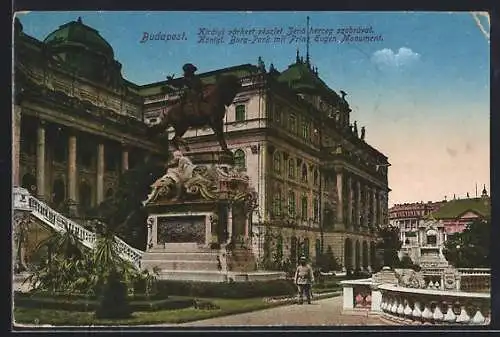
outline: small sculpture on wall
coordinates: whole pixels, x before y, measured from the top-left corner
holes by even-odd
[[[414,288],[421,289],[425,288],[425,281],[422,273],[409,269],[404,269],[399,272],[396,273],[396,277],[398,278],[398,285],[403,287],[410,288]]]

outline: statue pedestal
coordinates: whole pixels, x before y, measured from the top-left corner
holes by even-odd
[[[148,239],[147,252],[143,259],[143,267],[159,266],[164,274],[173,279],[187,275],[191,272],[201,272],[206,276],[208,272],[228,272],[236,264],[240,273],[256,269],[245,248],[250,246],[250,231],[251,215],[256,205],[256,194],[251,187],[248,176],[234,168],[232,155],[222,152],[200,152],[190,153],[184,156],[177,151],[174,155],[175,162],[169,164],[167,173],[154,184],[153,190],[145,206],[149,213],[147,224],[148,228]],[[172,276],[177,272],[183,271],[180,275]],[[233,261],[236,257],[243,261]]]

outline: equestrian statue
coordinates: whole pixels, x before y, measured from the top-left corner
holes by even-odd
[[[241,86],[239,78],[233,75],[223,75],[217,78],[215,84],[204,85],[201,80],[195,73],[198,69],[192,64],[188,63],[183,66],[184,75],[180,87],[185,88],[184,93],[178,101],[164,111],[160,123],[148,128],[148,134],[153,137],[166,131],[170,125],[173,127],[175,132],[172,142],[176,150],[180,150],[180,143],[184,145],[187,151],[189,151],[187,143],[181,138],[190,127],[197,128],[209,126],[216,136],[223,151],[230,152],[227,147],[223,132],[224,119],[227,107],[232,103]]]

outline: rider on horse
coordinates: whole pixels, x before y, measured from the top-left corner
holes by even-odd
[[[196,115],[199,115],[200,109],[200,104],[203,99],[203,84],[201,80],[195,73],[197,71],[197,67],[190,63],[188,63],[183,66],[184,76],[184,86],[187,88],[182,98],[183,105],[185,103],[187,98],[193,105],[193,108]]]

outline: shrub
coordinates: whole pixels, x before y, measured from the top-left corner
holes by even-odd
[[[71,294],[59,293],[55,293],[44,291],[35,291],[27,293],[19,292],[15,292],[15,299],[22,298],[22,299],[29,298],[46,298],[57,299],[78,300],[80,299],[95,300],[99,297],[93,294],[88,295],[76,293]],[[156,293],[147,295],[143,293],[135,293],[127,296],[130,301],[153,300],[167,299],[168,297],[161,294]]]
[[[33,295],[27,296],[16,294],[15,297],[15,303],[16,307],[39,309],[47,309],[86,312],[96,311],[99,308],[100,302],[95,298],[84,299],[73,296],[62,297],[64,296],[53,297]],[[132,311],[147,311],[172,310],[186,308],[194,306],[194,299],[173,299],[169,298],[165,299],[147,299],[144,297],[132,299],[129,304]]]
[[[317,257],[317,259],[316,263],[318,268],[322,271],[326,272],[339,270],[341,267],[337,259],[334,255],[333,250],[331,245],[328,245],[327,250],[325,253]]]
[[[158,282],[158,293],[164,296],[173,295],[212,298],[249,298],[275,296],[291,295],[296,293],[296,287],[291,280],[281,280],[263,281],[243,282],[221,283],[200,282],[180,281],[171,281],[163,280]]]
[[[95,312],[97,318],[117,319],[130,317],[132,312],[127,296],[127,287],[120,274],[113,270],[108,277],[105,287],[102,292],[98,307]]]

